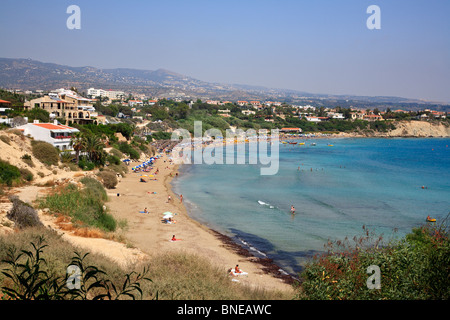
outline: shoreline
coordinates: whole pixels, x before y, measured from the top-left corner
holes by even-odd
[[[250,258],[251,261],[256,264],[259,264],[265,273],[274,277],[280,279],[287,284],[292,285],[299,279],[285,272],[281,272],[282,268],[273,262],[273,259],[267,258],[260,258],[255,256],[247,249],[240,245],[229,236],[222,233],[205,225],[191,217],[185,205],[183,205],[186,212],[189,217],[193,222],[198,223],[201,227],[206,229],[213,234],[221,241],[223,246],[228,249],[245,258]],[[170,193],[174,195],[176,194],[173,190],[171,183],[174,177],[169,178],[168,180],[166,176],[165,185]],[[180,165],[175,165],[172,173],[179,173]]]
[[[280,272],[281,268],[268,259],[263,259],[253,256],[249,251],[235,243],[232,238],[208,227],[190,217],[186,207],[174,192],[171,183],[177,176],[180,166],[169,162],[168,155],[164,154],[154,162],[152,172],[129,172],[119,183],[110,195],[110,199],[107,204],[111,212],[117,220],[126,219],[128,226],[124,236],[132,245],[151,256],[161,253],[180,252],[192,253],[209,259],[213,265],[219,266],[225,273],[239,263],[239,268],[249,275],[232,277],[233,281],[270,290],[270,289],[287,292],[294,292],[293,283],[297,280],[290,275],[286,275]],[[162,214],[168,211],[173,212],[176,223],[168,224],[162,223]],[[153,179],[146,182],[139,182],[140,175],[154,175]],[[174,235],[183,241],[170,242],[170,238]],[[150,213],[146,214],[138,212],[147,207]],[[170,195],[171,201],[167,200]],[[136,162],[129,165],[134,166]],[[158,173],[154,174],[158,169]]]
[[[213,234],[221,241],[223,246],[228,249],[245,258],[250,258],[251,261],[256,264],[259,264],[265,273],[274,277],[280,279],[287,284],[291,285],[300,280],[289,273],[285,272],[280,266],[273,262],[273,259],[267,258],[262,258],[258,257],[253,254],[247,249],[235,241],[231,237],[216,230],[201,223],[190,216],[186,206],[183,205],[190,219]],[[172,194],[176,194],[173,190],[171,184],[170,184],[174,177],[165,181],[165,185]],[[179,172],[180,165],[176,165],[173,172]]]

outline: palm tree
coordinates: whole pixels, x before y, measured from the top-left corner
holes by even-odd
[[[101,164],[103,163],[106,156],[106,154],[104,150],[105,145],[103,139],[103,137],[96,134],[89,133],[84,135],[84,142],[83,146],[85,151],[87,152],[89,160],[94,163]]]
[[[84,134],[80,132],[76,132],[72,137],[71,140],[71,144],[76,153],[76,162],[78,165],[79,161],[79,153],[85,149],[85,143]]]

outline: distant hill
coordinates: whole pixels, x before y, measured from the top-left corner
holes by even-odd
[[[111,69],[101,69],[89,66],[83,67],[75,67],[41,62],[30,59],[22,59],[0,58],[0,87],[10,89],[33,90],[52,90],[63,87],[67,88],[75,87],[83,92],[91,87],[107,89],[116,89],[134,93],[141,93],[157,97],[178,97],[184,99],[211,99],[236,101],[237,100],[260,100],[283,101],[294,104],[309,104],[317,106],[332,106],[372,108],[384,109],[390,107],[401,108],[406,107],[410,110],[419,110],[427,106],[436,110],[450,111],[450,106],[440,103],[397,97],[377,97],[342,95],[315,94],[292,90],[273,88],[243,84],[230,84],[212,83],[199,80],[164,69],[150,70],[143,70],[123,68]]]
[[[123,86],[127,87],[132,86],[184,86],[191,84],[205,85],[206,83],[163,69],[159,69],[155,71],[118,68],[119,69],[100,69],[93,67],[73,67],[49,63],[45,63],[29,59],[16,59],[0,58],[0,86],[8,88],[49,90],[70,85],[82,85],[83,89],[92,86],[111,86],[118,87]]]

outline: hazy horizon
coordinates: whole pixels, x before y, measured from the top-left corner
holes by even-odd
[[[90,66],[101,69],[127,68],[146,70],[165,69],[203,81],[228,84],[241,84],[294,90],[318,94],[369,96],[390,96],[450,103],[450,21],[447,16],[450,11],[450,1],[407,1],[324,0],[318,1],[230,1],[224,2],[200,0],[156,2],[152,1],[90,2],[85,0],[52,2],[47,0],[37,2],[19,1],[4,1],[0,23],[0,56],[7,58],[25,58],[75,67]],[[381,30],[369,30],[365,23],[371,15],[365,11],[371,5],[379,5],[381,12]],[[81,13],[81,29],[68,30],[66,23],[71,14],[65,11],[72,4],[79,6]]]

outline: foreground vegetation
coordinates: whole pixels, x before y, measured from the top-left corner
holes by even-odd
[[[80,227],[94,227],[106,232],[116,231],[117,223],[111,214],[108,213],[105,204],[108,198],[104,188],[100,182],[93,178],[84,177],[80,180],[84,187],[80,188],[73,183],[61,188],[55,189],[53,193],[39,200],[39,207],[44,208],[49,208],[51,212],[58,213],[70,217],[73,225]]]
[[[280,292],[270,292],[238,285],[230,281],[223,271],[212,265],[203,258],[183,253],[161,254],[142,264],[128,266],[126,270],[134,270],[127,273],[104,256],[79,252],[54,232],[44,228],[26,228],[22,232],[0,237],[0,299],[19,299],[50,300],[63,299],[67,300],[118,299],[161,299],[187,299],[191,300],[216,299],[226,300],[231,299],[270,300],[291,298]],[[71,289],[66,284],[70,276],[67,272],[69,264],[77,266],[81,269],[81,289]]]
[[[330,242],[327,253],[318,257],[304,269],[301,275],[303,281],[296,298],[318,300],[367,300],[371,299],[382,300],[448,300],[450,296],[450,246],[448,230],[448,220],[446,219],[437,225],[429,224],[416,228],[403,239],[382,245],[382,237],[378,237],[366,229],[363,236],[354,238],[352,242],[347,239],[343,241]],[[367,269],[371,265],[379,266],[381,275],[381,289],[369,289],[367,285],[368,274]]]

